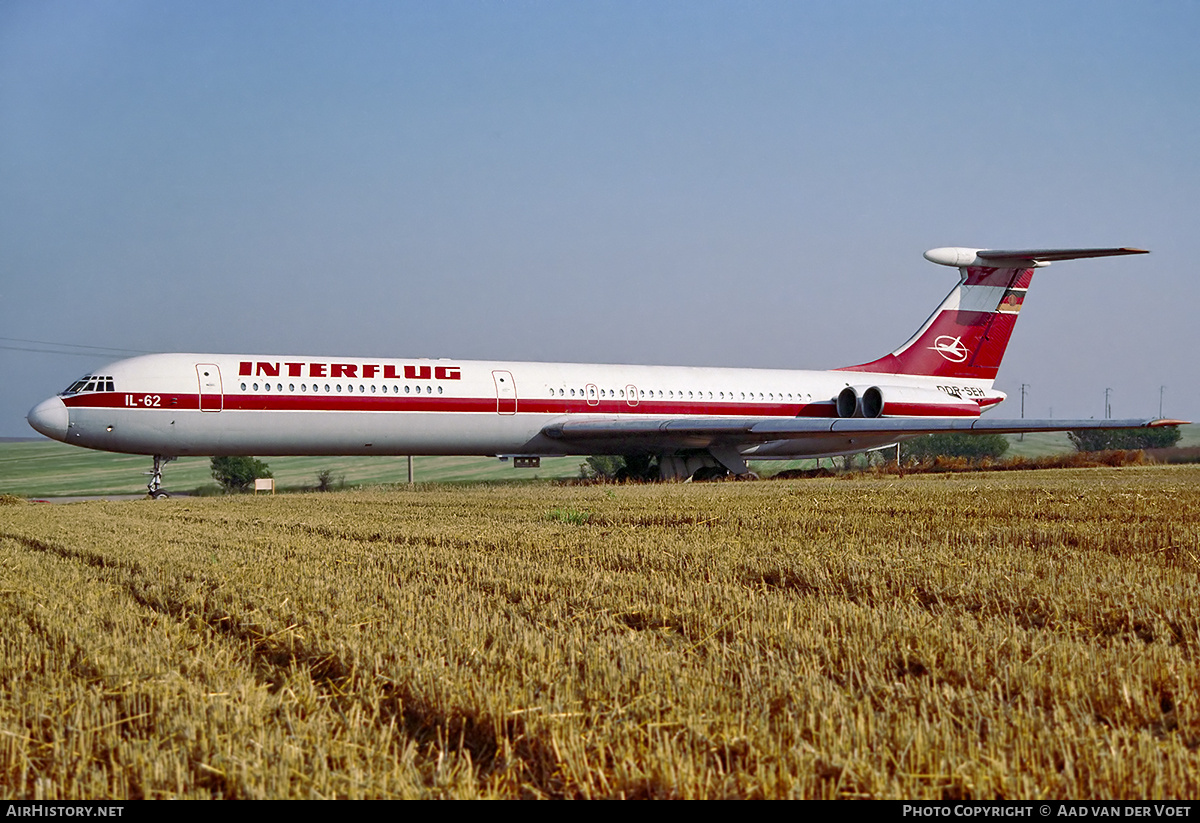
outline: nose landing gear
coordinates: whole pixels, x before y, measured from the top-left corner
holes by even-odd
[[[151,479],[147,485],[148,491],[148,496],[153,499],[163,499],[171,497],[169,492],[162,488],[162,471],[164,466],[170,461],[176,458],[172,456],[154,455],[153,470],[148,474]]]

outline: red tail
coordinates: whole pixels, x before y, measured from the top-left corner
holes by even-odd
[[[998,371],[1035,268],[1047,265],[1054,260],[1141,253],[1139,249],[1083,249],[996,251],[954,248],[929,250],[924,256],[933,262],[960,267],[961,279],[935,312],[905,344],[890,354],[868,363],[842,368],[850,371],[994,380]]]

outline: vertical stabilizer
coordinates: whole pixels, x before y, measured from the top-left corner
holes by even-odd
[[[848,371],[944,377],[993,381],[996,376],[1032,278],[1034,268],[1043,267],[1056,260],[1143,253],[1143,250],[1126,248],[1100,249],[1057,249],[1001,251],[954,248],[939,248],[926,252],[924,256],[932,262],[960,268],[960,281],[930,317],[908,341],[891,353],[874,361],[841,369]]]

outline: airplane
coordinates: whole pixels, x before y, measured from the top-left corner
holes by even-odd
[[[154,456],[148,495],[165,498],[161,470],[168,461],[188,455],[474,455],[512,458],[518,467],[537,466],[542,456],[614,454],[656,458],[661,479],[701,479],[749,472],[746,460],[833,456],[885,448],[912,437],[938,432],[1007,433],[1166,426],[1186,420],[992,420],[980,415],[1006,398],[992,387],[1035,269],[1063,260],[1147,253],[1133,248],[995,250],[949,247],[926,251],[926,260],[959,269],[959,282],[907,342],[877,360],[827,371],[714,368],[352,357],[162,353],[117,361],[74,382],[63,392],[36,405],[26,417],[33,428],[49,438],[92,449]]]

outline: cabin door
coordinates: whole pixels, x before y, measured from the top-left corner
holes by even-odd
[[[493,370],[493,374],[497,395],[497,413],[504,415],[511,415],[517,412],[517,397],[515,383],[511,372],[504,370]]]
[[[223,393],[222,382],[219,367],[215,364],[197,364],[196,369],[199,387],[199,409],[203,412],[220,412],[223,407]]]

